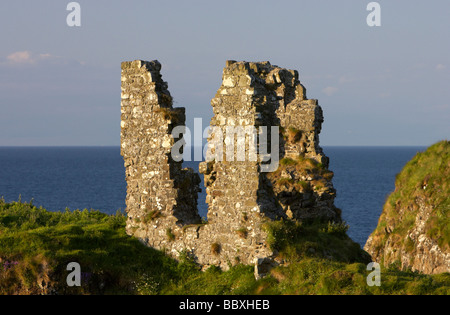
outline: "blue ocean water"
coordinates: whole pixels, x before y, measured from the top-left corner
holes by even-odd
[[[17,201],[20,195],[22,202],[33,200],[33,204],[40,206],[52,211],[60,211],[66,209],[95,209],[110,214],[114,213],[118,210],[125,210],[126,183],[124,166],[119,147],[0,147],[0,195],[7,201]],[[337,192],[336,205],[343,210],[343,219],[350,225],[349,236],[363,246],[368,236],[376,226],[386,197],[394,188],[395,176],[416,153],[425,149],[424,147],[324,147],[325,154],[330,158],[330,169],[336,173],[333,182]],[[205,202],[206,194],[204,187],[199,196],[199,214],[206,217],[207,209]],[[198,162],[185,162],[185,166],[198,170]]]
[[[372,232],[376,227],[386,199],[395,188],[395,177],[403,168],[405,164],[415,156],[417,152],[424,151],[427,147],[324,147],[324,152],[330,159],[330,169],[335,173],[333,184],[337,191],[337,196],[334,204],[342,210],[342,217],[350,227],[348,234],[352,239],[363,246]]]
[[[0,147],[0,196],[4,197],[6,201],[17,201],[20,195],[23,202],[33,200],[33,204],[40,206],[52,211],[64,210],[67,206],[70,210],[80,209],[94,209],[109,213],[114,213],[118,210],[125,210],[126,187],[124,166],[119,147],[4,147]]]

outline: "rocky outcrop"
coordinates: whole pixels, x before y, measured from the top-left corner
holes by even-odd
[[[172,108],[172,99],[160,74],[161,65],[157,62],[132,61],[122,63],[122,153],[125,163],[128,187],[126,204],[128,214],[127,233],[137,237],[149,246],[163,250],[177,258],[183,252],[193,256],[200,265],[217,265],[225,269],[238,263],[251,264],[272,259],[277,255],[268,245],[264,224],[270,221],[290,218],[300,220],[312,219],[326,221],[341,222],[340,211],[334,205],[335,191],[331,181],[333,174],[328,168],[328,158],[323,154],[318,138],[323,120],[322,110],[316,100],[307,100],[305,89],[299,80],[298,72],[273,66],[268,62],[257,63],[228,61],[223,72],[223,82],[212,101],[214,116],[211,121],[207,161],[200,164],[200,172],[204,174],[209,208],[207,222],[201,222],[196,206],[199,177],[191,170],[182,168],[182,161],[173,156],[172,150],[180,139],[171,134],[174,129],[184,124],[184,109]]]
[[[370,236],[364,248],[371,255],[374,260],[388,266],[397,264],[401,268],[431,274],[450,272],[450,246],[449,242],[450,234],[450,181],[450,141],[443,141],[431,147],[425,152],[417,154],[405,167],[397,177],[395,190],[388,199],[385,205],[376,229]]]

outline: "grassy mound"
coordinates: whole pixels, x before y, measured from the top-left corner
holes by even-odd
[[[450,252],[450,141],[442,141],[430,147],[424,152],[419,153],[410,161],[406,165],[396,178],[396,189],[387,199],[377,227],[369,239],[366,249],[379,261],[383,261],[387,264],[395,263],[399,259],[409,256],[413,260],[419,247],[424,245],[418,245],[420,240],[418,235],[423,235],[433,243],[437,244],[442,252]],[[396,252],[390,257],[385,256],[385,252]],[[415,264],[403,261],[402,266]],[[423,248],[418,251],[423,252]]]
[[[273,269],[268,276],[260,280],[255,280],[252,266],[239,265],[224,272],[213,266],[203,273],[188,255],[183,255],[179,263],[160,252],[147,247],[125,233],[125,218],[121,213],[111,216],[95,211],[48,212],[29,203],[6,203],[0,199],[0,294],[215,294],[387,294],[450,294],[450,274],[430,276],[421,275],[416,273],[382,269],[381,287],[369,287],[365,281],[370,272],[363,263],[331,260],[321,254],[319,244],[329,241],[331,247],[336,239],[344,237],[345,227],[321,225],[319,229],[291,223],[269,227],[272,232],[271,246],[276,246],[290,263]],[[69,272],[66,268],[69,262],[77,262],[81,265],[82,277],[81,287],[68,287],[66,281]],[[304,246],[314,247],[316,252],[309,255],[299,255],[303,252]]]
[[[138,240],[128,237],[125,232],[125,216],[119,213],[111,216],[96,211],[50,212],[27,203],[6,203],[0,200],[0,293],[5,294],[47,294],[54,293],[95,294],[123,292],[128,293],[136,293],[136,283],[145,274],[152,274],[154,283],[165,283],[179,277],[178,265],[162,253],[143,246]],[[81,265],[83,284],[80,288],[69,288],[66,283],[67,272],[66,267],[69,262],[76,262]]]
[[[449,249],[450,243],[450,141],[442,141],[432,146],[422,153],[417,154],[405,167],[397,177],[395,186],[399,187],[390,197],[388,201],[389,205],[401,206],[402,203],[415,208],[417,198],[425,198],[434,208],[434,215],[429,218],[426,223],[428,236],[437,241],[442,248]],[[412,221],[410,217],[415,213],[411,212],[404,228]]]

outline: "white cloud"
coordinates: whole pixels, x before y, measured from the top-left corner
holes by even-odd
[[[11,54],[7,56],[7,60],[9,64],[32,64],[36,62],[32,56],[31,52],[27,51],[20,51]]]
[[[330,87],[332,86],[328,87],[327,87],[322,90],[323,93],[329,96],[330,96],[336,93],[339,89],[335,87]]]
[[[6,57],[6,61],[0,62],[0,64],[11,66],[34,65],[38,65],[44,63],[49,64],[66,64],[70,62],[68,59],[47,53],[41,54],[36,54],[32,52],[28,51],[18,51],[13,53],[12,53]]]
[[[435,69],[438,71],[442,71],[446,69],[446,66],[442,64],[438,64]]]

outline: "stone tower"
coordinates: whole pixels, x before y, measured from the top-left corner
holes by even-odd
[[[332,173],[328,171],[328,159],[323,153],[318,138],[323,120],[322,110],[316,100],[307,100],[305,87],[300,83],[297,71],[284,69],[266,62],[258,63],[228,61],[223,73],[223,82],[212,101],[214,113],[211,125],[221,129],[223,134],[227,134],[227,128],[239,126],[243,128],[252,127],[260,131],[265,126],[268,134],[271,126],[277,126],[280,134],[267,136],[268,147],[275,151],[270,153],[272,167],[276,158],[279,163],[275,163],[275,168],[263,170],[266,163],[260,163],[264,158],[259,154],[256,162],[227,160],[225,155],[222,162],[202,163],[200,171],[204,174],[209,206],[208,221],[238,228],[238,219],[244,212],[250,221],[255,220],[257,226],[261,216],[274,220],[287,216],[300,219],[321,217],[325,220],[340,221],[339,210],[334,207],[335,192],[331,183]],[[272,142],[275,136],[279,147],[273,149]],[[230,142],[224,137],[224,152]],[[248,141],[245,141],[246,149],[246,157],[249,156]]]

